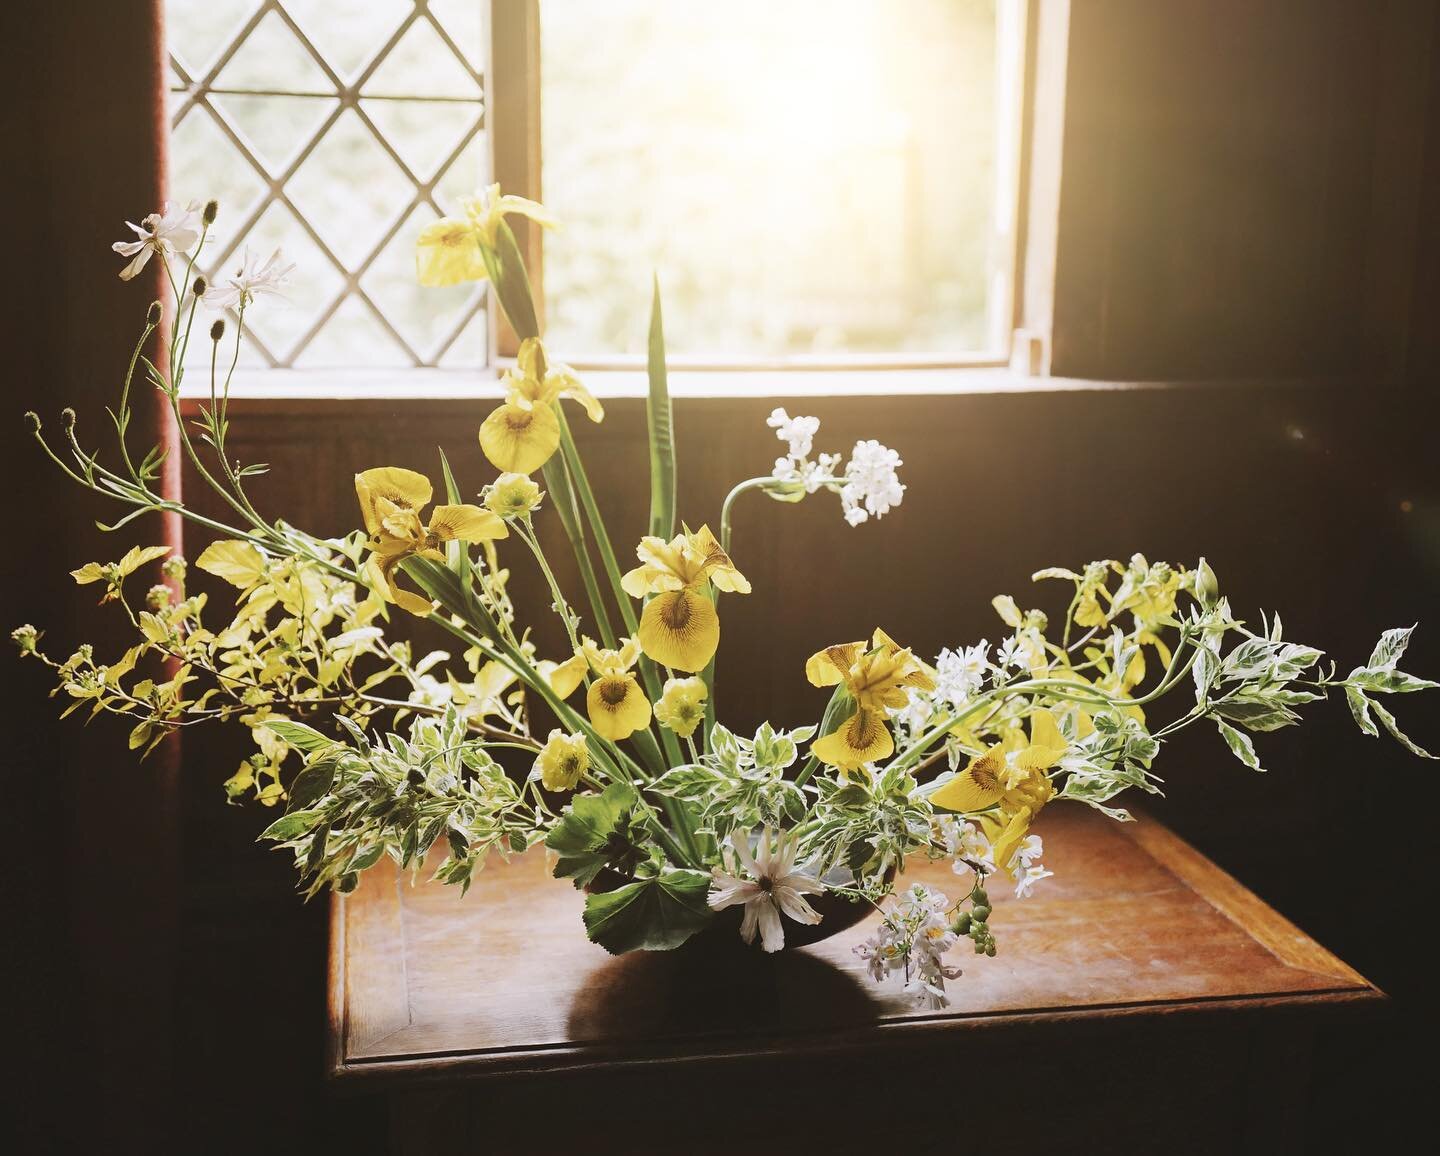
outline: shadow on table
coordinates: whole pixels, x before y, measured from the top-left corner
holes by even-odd
[[[826,961],[803,951],[785,951],[771,956],[737,941],[733,945],[710,942],[669,952],[638,952],[614,958],[594,973],[573,1000],[567,1025],[570,1039],[595,1041],[670,1036],[763,1034],[780,1035],[822,1027],[832,1029],[871,1023],[880,1015],[880,1005],[854,977]]]

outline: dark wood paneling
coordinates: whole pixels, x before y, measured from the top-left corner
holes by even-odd
[[[1386,0],[1369,5],[1337,0],[1082,0],[1071,6],[1071,44],[1055,293],[1054,372],[1105,379],[1337,374],[1400,367],[1409,326],[1408,287],[1395,285],[1414,276],[1412,245],[1417,207],[1415,154],[1424,140],[1423,118],[1410,120],[1424,99],[1424,57],[1414,70],[1397,68],[1397,39],[1428,44],[1434,32],[1434,6]],[[1415,92],[1402,97],[1387,91],[1397,76],[1412,73]],[[1398,123],[1410,126],[1400,142],[1386,136]]]

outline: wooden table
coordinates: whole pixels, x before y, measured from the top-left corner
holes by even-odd
[[[404,882],[384,866],[371,871],[354,894],[333,899],[329,1004],[331,1072],[341,1088],[389,1097],[395,1152],[616,1152],[823,1151],[1146,1152],[1284,1152],[1293,1147],[1312,1033],[1323,1017],[1379,1007],[1384,995],[1165,828],[1150,820],[1120,825],[1077,806],[1056,805],[1042,819],[1046,865],[1056,872],[1022,902],[992,887],[997,958],[954,953],[966,974],[951,984],[952,1006],[938,1013],[916,1008],[894,982],[875,986],[852,951],[874,920],[820,944],[782,955],[665,953],[611,957],[583,937],[580,894],[548,876],[540,853],[491,863],[463,900],[456,888]],[[911,875],[944,889],[955,881],[943,864],[915,864]]]

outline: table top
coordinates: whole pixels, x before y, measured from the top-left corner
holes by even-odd
[[[966,973],[949,984],[951,1006],[938,1012],[920,1008],[901,992],[898,978],[875,985],[851,949],[869,934],[878,916],[816,945],[768,957],[756,950],[707,952],[636,953],[615,958],[587,940],[579,919],[584,897],[567,882],[550,878],[538,849],[507,862],[494,857],[463,899],[458,888],[412,881],[385,862],[365,874],[355,893],[332,898],[328,1052],[332,1076],[384,1085],[439,1079],[767,1055],[821,1053],[891,1046],[944,1032],[1038,1028],[1069,1020],[1220,1012],[1321,1011],[1385,1000],[1381,992],[1163,826],[1149,819],[1123,825],[1075,804],[1048,808],[1037,825],[1054,878],[1043,880],[1029,899],[1015,900],[1000,880],[990,888],[999,954],[985,959],[959,947],[950,956]],[[957,881],[945,863],[914,862],[905,876],[953,892]]]

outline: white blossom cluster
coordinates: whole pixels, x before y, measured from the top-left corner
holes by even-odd
[[[952,859],[952,870],[958,875],[965,875],[973,870],[972,864],[979,865],[988,875],[996,870],[989,840],[976,824],[950,815],[935,817],[936,836]],[[1014,878],[1016,898],[1029,898],[1035,883],[1054,875],[1039,862],[1044,850],[1041,836],[1032,834],[1022,839],[1009,868]]]
[[[943,957],[960,939],[949,921],[950,901],[945,894],[918,883],[896,896],[896,901],[874,934],[854,949],[855,954],[866,961],[869,975],[878,982],[898,972],[904,976],[904,991],[925,1007],[937,1010],[948,1005],[944,981],[959,977],[962,969],[944,964]]]
[[[820,453],[811,458],[820,421],[812,416],[791,417],[784,408],[775,408],[767,420],[779,440],[787,444],[787,455],[777,459],[771,476],[778,482],[802,486],[805,494],[812,494],[825,486],[839,491],[844,519],[854,527],[873,517],[879,518],[901,503],[906,488],[898,479],[897,468],[903,464],[897,452],[872,439],[858,441],[853,448],[850,461],[841,469],[842,454]]]

